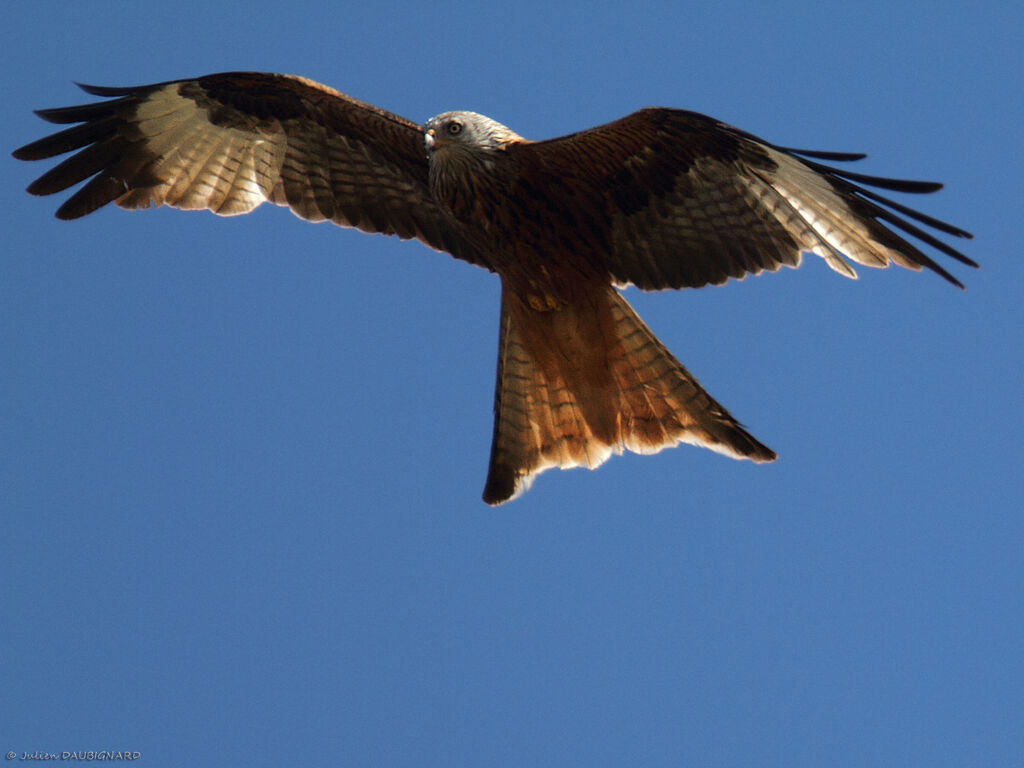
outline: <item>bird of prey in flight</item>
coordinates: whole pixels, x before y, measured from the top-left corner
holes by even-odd
[[[968,232],[885,198],[869,187],[917,194],[937,191],[941,184],[866,176],[823,164],[856,160],[864,155],[783,148],[696,112],[650,107],[598,127],[543,141],[529,141],[494,120],[468,111],[445,112],[420,125],[302,77],[238,72],[125,88],[80,86],[105,101],[36,112],[42,119],[71,127],[17,149],[16,159],[37,160],[75,152],[29,185],[29,193],[46,196],[85,181],[56,211],[60,219],[76,219],[112,202],[128,210],[162,205],[232,215],[247,213],[267,200],[307,219],[412,239],[498,274],[501,280],[500,329],[492,447],[483,499],[497,505],[525,491],[538,473],[550,467],[598,466],[614,452],[652,453],[685,441],[734,457],[767,463],[777,457],[712,398],[647,327],[616,288],[630,284],[646,290],[694,288],[800,263],[802,253],[816,254],[841,275],[856,277],[851,265],[926,267],[960,288],[962,284],[909,238],[971,267],[978,265],[928,230],[966,239]]]

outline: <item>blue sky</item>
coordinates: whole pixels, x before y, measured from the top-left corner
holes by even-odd
[[[229,221],[204,213],[103,211],[71,224],[52,218],[59,199],[30,198],[22,189],[49,165],[18,163],[2,152],[5,248],[0,253],[0,596],[0,749],[14,751],[139,750],[140,764],[873,766],[1008,766],[1024,756],[1024,535],[1021,216],[1022,12],[1015,3],[542,4],[256,3],[14,4],[5,14],[2,142],[10,151],[48,131],[30,110],[85,102],[71,80],[120,86],[243,68],[302,74],[418,121],[456,107],[484,112],[531,139],[559,135],[656,103],[702,111],[783,145],[870,153],[857,171],[946,182],[944,192],[911,203],[977,234],[966,250],[983,269],[951,268],[969,287],[961,293],[932,274],[864,269],[853,283],[811,258],[803,268],[697,291],[628,295],[644,319],[707,388],[782,458],[760,467],[684,446],[652,457],[618,456],[597,471],[545,472],[522,499],[493,510],[480,502],[490,439],[499,288],[496,277],[415,244],[304,222],[271,205]]]

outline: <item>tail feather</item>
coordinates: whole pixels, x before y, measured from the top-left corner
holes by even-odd
[[[500,504],[526,491],[536,475],[549,467],[597,467],[613,454],[628,450],[638,453],[654,453],[682,442],[703,446],[733,457],[772,462],[777,455],[750,435],[720,404],[713,400],[652,333],[618,292],[610,287],[579,302],[540,313],[503,289],[494,431],[489,471],[483,497],[488,504]]]

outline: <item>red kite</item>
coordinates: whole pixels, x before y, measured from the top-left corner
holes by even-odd
[[[112,202],[126,209],[165,205],[229,215],[247,213],[265,201],[285,206],[304,219],[418,240],[501,276],[502,297],[494,430],[484,501],[497,505],[525,491],[536,474],[549,467],[598,466],[614,452],[653,453],[683,441],[756,462],[774,461],[776,454],[749,434],[671,355],[615,289],[628,283],[646,289],[700,287],[800,263],[802,251],[819,255],[833,270],[855,278],[848,260],[867,266],[927,267],[958,287],[960,282],[905,238],[913,237],[966,265],[978,265],[918,225],[966,239],[969,233],[882,197],[865,186],[915,193],[935,192],[941,184],[865,176],[819,163],[858,160],[864,155],[783,148],[697,113],[665,108],[646,108],[611,123],[555,139],[531,142],[489,118],[470,112],[446,112],[420,125],[304,78],[274,74],[229,73],[131,88],[80,87],[109,101],[37,112],[47,122],[76,125],[14,151],[16,159],[35,160],[78,151],[29,185],[28,192],[45,196],[89,180],[57,209],[58,218],[75,219]]]

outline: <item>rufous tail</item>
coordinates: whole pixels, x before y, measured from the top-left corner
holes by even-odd
[[[595,467],[625,449],[638,453],[654,453],[682,442],[703,446],[732,457],[762,462],[775,460],[776,454],[753,437],[708,394],[647,327],[619,292],[610,286],[555,309],[537,310],[503,287],[494,426],[489,472],[482,498],[489,504],[501,504],[524,492],[537,474],[550,467]]]

